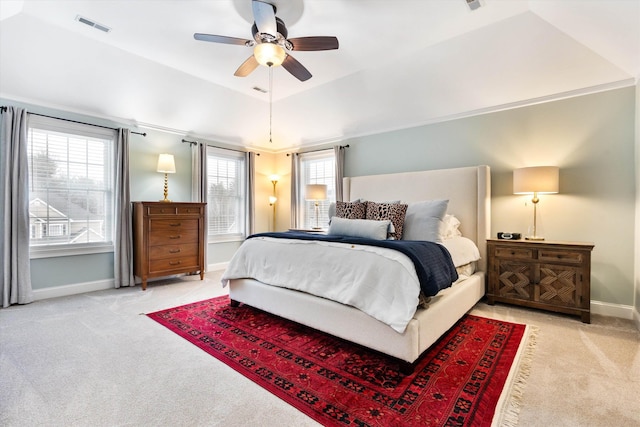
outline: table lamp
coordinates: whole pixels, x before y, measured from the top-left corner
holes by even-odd
[[[319,225],[319,201],[326,200],[327,198],[327,185],[323,184],[310,184],[306,186],[306,194],[305,199],[309,201],[313,201],[315,206],[316,226],[311,229],[318,230],[322,228]]]
[[[538,194],[549,194],[558,193],[559,189],[559,168],[554,166],[539,166],[535,167],[527,167],[514,170],[513,175],[513,190],[514,194],[533,194],[532,202],[534,207],[534,214],[532,234],[524,238],[528,240],[543,240],[545,239],[537,234],[537,205],[539,201]]]

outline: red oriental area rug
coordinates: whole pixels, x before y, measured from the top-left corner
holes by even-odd
[[[520,348],[525,348],[527,326],[467,314],[420,358],[412,375],[403,375],[397,360],[332,336],[244,305],[234,308],[230,306],[228,295],[152,313],[148,316],[226,364],[320,423],[329,426],[491,426],[499,401],[517,412],[518,404],[500,398],[506,385],[512,384]]]

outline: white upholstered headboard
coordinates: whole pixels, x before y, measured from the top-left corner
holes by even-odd
[[[479,269],[486,272],[486,239],[490,237],[490,170],[488,166],[475,166],[458,168],[354,177],[346,177],[343,181],[343,196],[345,201],[360,199],[375,201],[401,200],[402,204],[434,199],[449,199],[448,213],[454,214],[461,222],[460,230],[464,236],[474,241],[480,250],[481,258],[478,264]]]

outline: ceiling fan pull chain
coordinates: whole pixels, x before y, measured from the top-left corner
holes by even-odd
[[[273,77],[272,79],[273,67],[269,65],[269,142],[272,143],[272,97]]]

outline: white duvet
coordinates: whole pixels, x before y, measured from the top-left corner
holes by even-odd
[[[246,240],[234,255],[222,277],[222,283],[225,287],[230,279],[251,278],[270,285],[299,290],[355,307],[402,333],[413,316],[419,301],[420,285],[412,261],[402,253],[391,249],[351,244],[307,240],[281,239],[266,237],[257,237]]]

